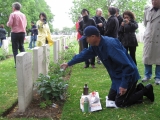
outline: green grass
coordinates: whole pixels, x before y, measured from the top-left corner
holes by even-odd
[[[85,119],[92,120],[156,120],[160,119],[160,116],[159,111],[160,105],[159,101],[160,101],[159,95],[160,87],[154,84],[153,78],[150,82],[151,83],[152,83],[154,87],[155,97],[155,101],[152,105],[146,98],[143,104],[136,105],[126,108],[121,109],[106,108],[105,98],[108,94],[111,83],[110,77],[109,76],[106,70],[103,65],[98,65],[96,64],[97,69],[88,68],[90,69],[83,69],[84,63],[80,63],[82,64],[78,64],[73,67],[72,72],[71,78],[69,83],[69,87],[68,91],[69,97],[64,105],[61,119],[64,120],[87,120]],[[103,110],[102,111],[94,112],[86,114],[81,111],[79,106],[80,98],[81,95],[83,90],[83,87],[85,83],[87,83],[89,87],[90,92],[94,91],[98,91],[101,99],[101,102]],[[143,44],[139,44],[139,46],[137,49],[137,58],[138,68],[141,75],[142,78],[143,76],[144,67],[142,61],[142,56]]]
[[[17,100],[17,94],[18,96],[17,92],[18,92],[17,86],[16,69],[13,67],[15,66],[14,62],[14,58],[12,57],[10,58],[9,58],[5,60],[0,61],[0,115],[1,117],[2,113],[12,106]],[[50,54],[51,58],[50,56],[51,61],[53,61],[53,47],[54,46],[50,47]],[[25,43],[24,45],[26,52],[32,52],[31,50],[27,50],[28,46],[28,43]],[[12,51],[11,45],[9,45],[9,54],[11,55],[13,54]],[[0,52],[0,54],[2,50],[0,49],[1,50]]]
[[[92,120],[159,120],[160,118],[159,111],[160,105],[159,101],[160,101],[159,95],[160,87],[154,84],[153,78],[150,82],[153,84],[154,88],[155,98],[155,102],[152,104],[147,100],[142,104],[132,106],[128,108],[120,109],[110,109],[105,107],[105,96],[108,94],[111,82],[108,74],[103,65],[96,65],[97,68],[93,69],[91,68],[87,69],[83,69],[84,63],[80,63],[80,64],[75,65],[72,70],[72,74],[69,83],[68,96],[69,96],[63,108],[63,110],[61,120],[87,120],[85,119]],[[14,67],[14,62],[13,57],[3,61],[0,61],[0,75],[1,73],[0,80],[0,115],[14,103],[17,99],[17,87],[16,70]],[[102,109],[104,110],[87,114],[86,114],[80,111],[79,103],[80,97],[82,93],[83,87],[85,83],[87,83],[89,87],[90,92],[94,91],[98,91],[101,99]],[[143,63],[142,62],[142,56],[143,44],[139,44],[139,46],[137,49],[137,59],[138,67],[141,77],[143,77],[144,67]],[[50,47],[50,52],[51,50],[50,57],[51,55],[50,61],[53,61],[53,47]],[[29,118],[27,118],[20,118],[20,120],[25,120]],[[27,48],[29,44],[25,44],[25,48]],[[37,118],[30,118],[30,120],[36,119]],[[26,51],[31,52],[33,51],[28,50]],[[8,119],[6,118],[0,118],[1,119]],[[12,120],[17,120],[16,118]],[[10,45],[10,49],[11,51],[11,47]]]

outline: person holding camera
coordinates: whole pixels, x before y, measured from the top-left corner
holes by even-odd
[[[119,33],[121,37],[119,38],[121,42],[127,51],[127,52],[129,51],[131,57],[136,65],[137,65],[135,53],[136,53],[136,48],[138,45],[137,39],[135,33],[135,32],[138,27],[138,25],[136,21],[135,22],[135,17],[133,13],[130,11],[125,11],[123,14],[123,22],[121,24],[119,31]]]
[[[37,45],[38,46],[42,46],[46,44],[47,42],[50,46],[53,45],[53,40],[52,40],[49,26],[47,22],[47,18],[46,14],[42,12],[41,14],[40,12],[39,19],[41,19],[37,21],[38,32]]]

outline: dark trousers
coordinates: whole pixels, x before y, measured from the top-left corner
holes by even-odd
[[[95,65],[95,57],[90,59],[90,63],[89,60],[86,60],[85,63],[86,66],[89,66],[89,64],[94,65]],[[88,41],[87,43],[86,39],[83,39],[83,49],[86,48],[90,47],[89,46]]]
[[[11,33],[12,49],[14,57],[15,63],[16,65],[16,56],[18,53],[18,48],[20,52],[25,52],[24,45],[23,46],[24,43],[25,33],[21,32],[23,33]]]
[[[134,82],[136,83],[130,85],[130,86],[127,90],[127,92],[123,95],[119,96],[121,95],[116,91],[112,89],[111,88],[108,95],[108,99],[116,102],[114,103],[119,107],[126,107],[132,105],[136,103],[139,103],[140,99],[142,99],[144,94],[143,90],[138,91],[136,88],[136,86],[137,82]]]
[[[79,54],[83,49],[83,41],[81,40],[78,41],[79,45]]]
[[[127,51],[128,52],[129,50],[129,53],[132,59],[137,66],[136,57],[136,46],[125,46],[125,48]]]

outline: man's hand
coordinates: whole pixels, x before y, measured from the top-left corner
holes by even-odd
[[[68,66],[68,64],[66,63],[64,63],[60,65],[60,68],[65,70]]]
[[[101,27],[104,25],[101,23],[99,23],[98,26]]]
[[[119,87],[119,90],[120,96],[125,94],[127,90],[128,89],[125,89],[121,87]]]

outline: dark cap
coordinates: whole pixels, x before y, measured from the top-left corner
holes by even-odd
[[[83,36],[79,39],[81,40],[86,39],[84,38],[94,35],[98,35],[96,36],[100,35],[100,31],[96,28],[98,27],[93,26],[89,26],[85,28],[83,32]]]

